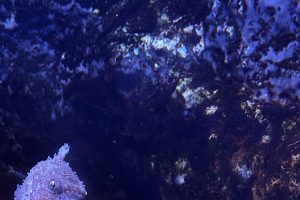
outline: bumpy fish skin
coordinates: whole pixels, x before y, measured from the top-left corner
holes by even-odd
[[[38,164],[31,169],[26,178],[23,182],[22,185],[18,185],[15,192],[15,196],[14,200],[79,200],[83,199],[87,194],[85,187],[82,181],[80,181],[75,172],[71,168],[68,163],[64,161],[64,159],[70,148],[68,144],[64,144],[59,150],[58,154],[54,154],[53,158],[48,157],[47,160],[39,162]]]

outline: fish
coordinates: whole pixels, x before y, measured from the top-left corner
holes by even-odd
[[[24,179],[22,184],[17,186],[17,188],[14,194],[14,200],[81,200],[86,198],[87,192],[83,183],[69,165],[64,159],[69,152],[70,147],[68,144],[64,144],[59,150],[57,154],[54,154],[53,158],[49,157],[46,160],[38,162],[29,172],[26,178]]]

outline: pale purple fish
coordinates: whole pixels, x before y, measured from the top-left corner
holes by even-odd
[[[23,182],[22,185],[18,185],[14,195],[15,195],[14,200],[80,200],[85,198],[87,194],[85,187],[82,181],[80,181],[75,172],[71,168],[68,163],[63,160],[68,153],[70,148],[68,144],[64,144],[59,150],[59,152],[52,157],[54,158],[49,157],[44,161],[39,162],[38,164],[31,169],[26,178]]]

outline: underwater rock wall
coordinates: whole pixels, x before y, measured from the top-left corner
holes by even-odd
[[[224,198],[239,199],[243,197],[258,199],[278,197],[283,199],[298,198],[300,194],[298,169],[299,165],[299,97],[300,93],[299,74],[299,18],[300,6],[297,0],[227,0],[187,1],[179,0],[146,1],[140,0],[86,1],[77,0],[63,1],[58,0],[44,1],[4,1],[0,3],[0,177],[6,185],[0,185],[0,197],[11,199],[16,187],[33,166],[64,142],[71,143],[75,156],[70,156],[75,171],[80,174],[87,186],[89,199],[150,199],[179,199]]]
[[[248,99],[264,102],[276,102],[283,105],[298,102],[299,98],[299,60],[298,56],[299,48],[299,6],[297,1],[286,1],[282,3],[275,1],[252,1],[219,1],[207,2],[212,12],[204,19],[192,24],[182,16],[171,20],[165,12],[158,13],[158,26],[153,33],[143,34],[128,34],[126,25],[115,34],[130,36],[130,43],[122,43],[118,45],[112,44],[115,52],[115,60],[120,59],[121,70],[125,73],[130,73],[141,71],[154,82],[165,82],[170,79],[178,81],[182,77],[189,78],[193,77],[192,65],[207,65],[214,70],[216,78],[238,80],[254,93]]]

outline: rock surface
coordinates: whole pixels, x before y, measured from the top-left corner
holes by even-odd
[[[300,197],[299,157],[300,123],[299,113],[300,79],[299,47],[300,5],[297,0],[204,0],[133,0],[85,1],[81,0],[13,1],[0,2],[0,180],[0,198],[12,199],[17,185],[25,178],[25,174],[39,161],[44,159],[60,145],[67,142],[72,146],[72,154],[68,156],[72,167],[84,182],[88,191],[88,199],[106,199],[110,200],[133,199],[171,199],[175,200],[214,199],[296,199]]]

